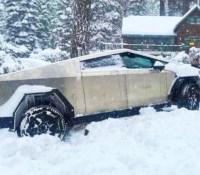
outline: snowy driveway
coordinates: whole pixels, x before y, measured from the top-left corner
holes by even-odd
[[[88,136],[83,135],[83,130],[72,134],[67,142],[62,142],[56,138],[48,136],[43,136],[32,138],[18,138],[14,133],[10,133],[6,130],[0,130],[0,169],[1,175],[55,175],[145,175],[200,175],[200,111],[189,111],[185,109],[181,109],[170,112],[156,112],[151,108],[141,109],[141,115],[130,118],[116,119],[111,119],[96,123],[89,124],[86,128],[90,131]]]

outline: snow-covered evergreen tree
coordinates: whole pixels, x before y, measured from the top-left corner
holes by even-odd
[[[49,5],[50,1],[48,0],[37,0],[37,5],[38,17],[38,21],[36,29],[37,41],[37,47],[41,48],[42,49],[50,48],[51,46],[51,22],[52,18],[51,17],[54,12],[51,10]]]
[[[123,16],[124,17],[131,15],[143,15],[147,14],[147,0],[109,0],[111,1],[103,0],[93,0],[92,6],[92,10],[90,30],[91,35],[90,46],[91,49],[94,50],[101,47],[101,43],[103,42],[112,43],[117,43],[121,42],[121,33]]]
[[[6,16],[4,4],[2,0],[0,0],[0,34],[3,34],[5,31],[5,14]]]
[[[96,48],[101,47],[101,43],[104,42],[112,43],[113,42],[118,42],[118,44],[121,40],[121,28],[120,30],[122,20],[121,15],[120,6],[119,2],[113,0],[108,2],[107,0],[94,0],[92,6],[92,12],[91,19],[90,32],[91,36],[90,43],[90,48],[93,50],[98,49]]]
[[[124,8],[126,13],[125,12],[125,16],[132,15],[146,15],[147,13],[147,2],[149,1],[145,0],[129,0],[125,1],[125,7],[122,8]],[[121,0],[123,1],[125,0]]]
[[[159,0],[151,0],[147,1],[146,5],[147,15],[150,16],[155,16],[159,15],[159,7],[160,3]]]
[[[197,3],[197,0],[175,0],[177,1],[173,0],[160,0],[160,15],[163,16],[181,16],[185,14],[193,5]]]
[[[177,1],[172,0],[168,0],[169,9],[168,13],[169,11],[168,15],[171,16],[181,16],[182,2],[182,0],[175,0]]]
[[[30,51],[34,49],[35,48],[36,40],[36,31],[37,17],[37,13],[36,9],[37,5],[36,0],[6,0],[4,1],[6,13],[6,22],[5,26],[6,30],[6,40],[11,43],[17,45],[23,45],[27,47]]]
[[[53,2],[57,4],[57,6],[55,4],[54,7],[57,7],[56,10],[55,9],[56,12],[54,17],[52,23],[55,24],[52,32],[52,38],[54,41],[56,46],[57,46],[62,50],[64,50],[70,52],[71,46],[71,40],[73,24],[73,14],[72,10],[73,6],[73,0],[58,0],[57,2],[55,1]]]
[[[82,49],[88,52],[88,43],[90,44],[89,49],[94,50],[99,48],[102,42],[117,43],[121,42],[122,18],[131,15],[157,15],[159,11],[158,5],[161,0],[93,0],[91,8],[91,16],[87,11],[85,17],[82,10],[77,10],[78,6],[73,6],[74,3],[78,3],[83,4],[87,1],[91,0],[24,0],[4,0],[6,15],[5,25],[0,21],[0,25],[5,26],[5,37],[7,41],[15,45],[15,48],[19,48],[19,46],[26,46],[30,52],[36,48],[45,49],[52,48],[54,49],[58,47],[62,50],[69,52],[75,44],[77,49]],[[170,5],[171,0],[162,0],[168,2],[169,15],[173,9]],[[0,20],[4,13],[0,7]],[[78,37],[74,41],[74,34]],[[15,56],[22,56],[17,53]],[[88,9],[89,5],[84,7]],[[176,0],[180,2],[184,0]],[[0,1],[0,6],[1,8],[1,0]],[[71,31],[75,28],[74,32]]]
[[[70,50],[71,35],[72,31],[72,22],[73,24],[72,17],[72,0],[38,0],[38,8],[39,14],[37,28],[37,34],[39,47],[43,49],[60,47],[59,48],[61,49],[69,52]]]

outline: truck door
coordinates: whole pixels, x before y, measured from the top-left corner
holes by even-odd
[[[128,107],[144,106],[152,104],[158,104],[163,103],[167,101],[167,95],[166,91],[167,75],[165,71],[162,71],[153,69],[153,66],[155,63],[157,61],[149,57],[137,54],[129,53],[127,53],[129,52],[121,54],[121,56],[123,61],[123,65],[127,68],[127,70],[124,74],[126,75],[127,95],[128,103]]]
[[[86,108],[86,114],[91,114],[101,112],[106,112],[118,110],[127,108],[126,87],[125,76],[119,76],[119,69],[123,69],[121,65],[120,59],[118,55],[109,55],[111,56],[102,57],[89,60],[86,60],[81,62],[82,75],[82,83],[84,88],[84,92]]]

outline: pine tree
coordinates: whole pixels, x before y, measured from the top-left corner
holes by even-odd
[[[160,3],[159,0],[149,0],[149,2],[148,0],[146,4],[147,14],[149,16],[155,16],[159,15],[159,7]]]
[[[177,1],[172,0],[168,0],[169,2],[169,16],[181,16],[182,12],[181,13],[182,5],[182,0],[175,0]]]
[[[102,46],[101,42],[112,43],[117,43],[121,42],[121,33],[123,16],[124,17],[131,15],[143,15],[147,14],[147,0],[109,0],[111,1],[103,0],[93,0],[92,6],[92,10],[90,30],[91,36],[90,45],[90,49],[95,50],[96,48],[100,48]]]
[[[55,23],[52,33],[52,37],[55,42],[55,43],[60,49],[65,51],[70,52],[71,46],[71,40],[73,24],[73,16],[72,12],[73,4],[73,0],[61,0],[57,1],[57,7],[53,22],[54,25]]]
[[[60,49],[70,51],[71,32],[72,30],[72,10],[71,12],[72,4],[72,0],[38,0],[38,10],[39,14],[38,18],[37,31],[38,43],[39,47],[43,49],[50,48],[54,48],[59,47]]]
[[[37,16],[36,7],[37,5],[35,0],[5,0],[6,20],[5,29],[6,27],[6,37],[7,41],[13,44],[18,45],[23,45],[27,47],[30,51],[34,49],[35,48],[36,34],[35,29],[36,31]]]
[[[193,5],[196,3],[196,0],[175,0],[177,1],[171,0],[160,0],[160,15],[163,16],[181,16],[185,14],[191,7]]]
[[[36,32],[37,38],[37,47],[42,49],[51,48],[51,19],[52,21],[51,14],[53,13],[55,13],[50,10],[49,2],[51,1],[47,0],[38,0],[37,2],[38,20]]]
[[[187,14],[187,10],[188,12],[191,7],[191,5],[197,4],[197,0],[182,0],[182,14],[183,16],[186,12]]]
[[[147,14],[147,10],[146,7],[147,1],[145,0],[129,0],[127,4],[126,10],[127,8],[127,14],[130,15],[145,15]]]
[[[105,0],[94,0],[92,6],[92,10],[90,30],[91,35],[90,44],[90,49],[93,50],[100,48],[103,42],[109,43],[113,43],[115,42],[119,43],[121,40],[121,35],[122,15],[122,10],[119,1],[113,0],[109,1]]]
[[[5,11],[4,2],[3,4],[2,0],[0,0],[0,34],[3,34],[5,31]]]

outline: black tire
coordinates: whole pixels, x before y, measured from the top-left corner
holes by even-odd
[[[40,106],[34,107],[30,109],[25,113],[25,117],[22,120],[20,126],[18,130],[18,135],[21,136],[29,136],[34,137],[32,136],[44,134],[56,135],[62,139],[63,139],[66,129],[66,123],[62,114],[55,108],[51,106],[47,106],[43,105],[44,106]]]
[[[191,83],[189,84],[184,85],[180,93],[178,100],[178,105],[179,109],[181,107],[185,107],[186,109],[193,110],[199,110],[199,99],[200,95],[199,88],[196,84]]]

